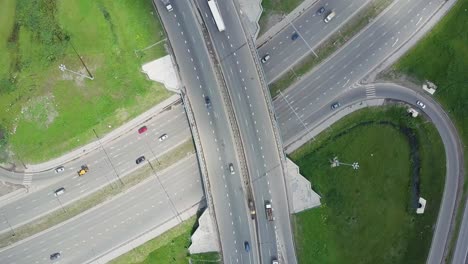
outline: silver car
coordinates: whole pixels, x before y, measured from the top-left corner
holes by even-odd
[[[55,169],[55,173],[59,173],[64,171],[65,170],[63,166],[60,166]]]
[[[63,192],[64,194],[66,189],[63,187],[62,187],[58,189],[54,192],[54,196],[57,197],[63,194]]]
[[[159,141],[161,142],[167,139],[168,137],[168,135],[166,134],[164,134],[159,137]]]

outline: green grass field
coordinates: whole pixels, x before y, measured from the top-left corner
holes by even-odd
[[[16,153],[15,157],[27,162],[38,162],[50,159],[94,139],[92,128],[102,135],[168,97],[169,93],[161,85],[148,81],[140,71],[142,63],[164,56],[165,52],[162,43],[142,52],[136,52],[164,38],[161,26],[155,16],[151,1],[139,0],[133,1],[129,0],[115,1],[108,0],[94,1],[90,0],[76,1],[50,1],[4,0],[0,12],[0,21],[2,25],[0,32],[0,62],[3,66],[0,70],[0,125],[8,141],[7,150]],[[86,67],[96,79],[90,80],[59,70],[59,64],[65,64],[67,68],[87,75]]]
[[[383,109],[369,109],[360,111],[345,118],[317,137],[317,140],[309,143],[290,156],[301,167],[301,173],[311,181],[314,190],[322,196],[322,207],[296,214],[293,219],[299,263],[367,263],[371,264],[378,263],[424,263],[430,246],[433,228],[436,222],[445,176],[445,161],[442,143],[434,127],[423,119],[413,119],[407,116],[403,108],[387,107]],[[411,205],[411,172],[416,160],[420,160],[420,195],[429,201],[424,215],[416,215]],[[336,156],[343,162],[359,162],[359,171],[347,166],[331,168],[329,160]],[[420,159],[410,160],[411,152],[408,135],[413,133],[418,142],[413,148]],[[407,127],[406,133],[401,132]]]
[[[435,95],[438,101],[442,103],[445,109],[454,117],[459,131],[465,142],[468,142],[468,121],[466,117],[468,110],[468,88],[467,90],[468,78],[468,4],[468,0],[460,0],[439,24],[433,29],[431,33],[406,54],[396,65],[397,69],[408,74],[416,77],[422,81],[427,79],[439,86]]]
[[[184,264],[189,263],[189,258],[193,264],[215,264],[219,263],[220,257],[219,253],[213,252],[193,255],[189,256],[188,248],[191,243],[190,238],[193,230],[196,225],[196,217],[192,217],[175,227],[167,231],[161,235],[153,239],[125,254],[111,261],[110,264],[160,264]]]

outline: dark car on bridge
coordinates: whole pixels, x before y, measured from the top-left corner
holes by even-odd
[[[250,246],[247,240],[246,242],[245,240],[244,244],[245,250],[246,252],[250,252]]]
[[[294,32],[291,37],[291,38],[293,41],[297,39],[299,36],[300,35],[296,32]]]
[[[209,97],[207,96],[205,96],[205,104],[207,108],[211,108],[211,101]]]

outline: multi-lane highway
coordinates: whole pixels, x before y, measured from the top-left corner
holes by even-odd
[[[121,184],[112,168],[122,177],[142,166],[136,164],[135,160],[142,155],[151,160],[160,157],[190,138],[190,132],[184,110],[181,105],[174,105],[171,109],[160,113],[141,125],[147,125],[148,131],[140,135],[137,131],[139,127],[134,128],[112,141],[104,145],[109,158],[105,154],[102,149],[95,150],[80,158],[64,164],[65,171],[56,174],[53,169],[38,173],[33,175],[33,184],[38,184],[41,188],[10,202],[3,202],[1,210],[3,216],[0,223],[0,233],[9,232],[13,228],[31,221],[87,195],[109,184],[116,185]],[[88,164],[89,172],[79,178],[77,172],[82,164]],[[57,197],[54,196],[54,191],[63,186],[66,190],[64,194]],[[158,141],[159,136],[164,133],[168,134],[168,138],[162,142]],[[113,167],[109,162],[110,158]],[[3,173],[11,173],[3,171]]]
[[[432,1],[415,0],[417,1],[397,0],[388,9],[342,48],[298,82],[276,98],[274,102],[278,120],[285,145],[289,145],[307,134],[312,124],[321,116],[316,112],[323,107],[328,107],[344,92],[359,87],[358,82],[411,37],[417,30],[423,26],[446,1],[442,0]],[[454,211],[454,203],[456,199],[456,188],[452,185],[444,195],[430,253],[428,259],[428,263],[439,263],[443,259],[448,236]],[[365,87],[367,95],[375,96],[376,91],[373,85]],[[282,67],[286,68],[290,65],[284,64]]]
[[[87,263],[99,258],[117,247],[125,244],[133,239],[170,221],[181,222],[181,214],[200,203],[203,197],[197,160],[194,155],[181,161],[163,172],[151,176],[151,178],[129,190],[112,200],[94,208],[72,219],[45,231],[36,236],[21,241],[6,248],[0,249],[0,263],[18,264],[43,263],[50,263],[49,257],[51,253],[60,252],[62,256],[58,263]]]
[[[256,55],[253,44],[249,44],[237,11],[237,8],[232,1],[218,1],[218,5],[226,27],[225,31],[219,32],[218,28],[212,19],[211,13],[206,1],[200,0],[197,2],[214,45],[219,62],[237,121],[246,159],[248,174],[250,180],[257,213],[256,221],[261,263],[270,263],[274,259],[278,258],[286,263],[296,263],[295,251],[292,230],[289,217],[289,207],[285,184],[284,169],[278,148],[272,118],[268,109],[267,99],[262,88],[262,77],[258,75],[263,73],[259,67],[258,60],[253,60]],[[265,204],[268,200],[272,202],[274,214],[274,222],[268,221],[265,212]]]
[[[249,263],[256,260],[256,244],[250,244],[250,251],[245,250],[244,242],[254,241],[254,227],[247,210],[247,197],[240,177],[238,160],[232,131],[223,99],[210,57],[210,54],[206,47],[199,23],[195,15],[196,13],[189,1],[173,1],[173,12],[167,12],[159,0],[153,1],[158,9],[164,25],[173,50],[183,84],[191,105],[199,134],[202,151],[207,171],[207,177],[210,189],[206,190],[213,199],[214,212],[216,219],[225,263]],[[236,173],[231,174],[228,167],[229,162],[233,164]]]
[[[308,9],[298,18],[290,22],[288,26],[281,30],[281,31],[258,48],[258,55],[263,58],[266,54],[270,54],[270,58],[263,66],[265,72],[265,76],[268,82],[273,82],[279,78],[302,58],[310,54],[315,54],[315,50],[318,46],[321,43],[342,26],[367,4],[371,0],[355,0],[351,1],[333,0],[328,1],[317,1],[312,7]],[[324,23],[323,18],[332,10],[337,14],[335,18],[328,23]],[[324,14],[316,14],[320,7],[325,7]],[[298,39],[292,41],[292,36],[295,32],[299,35]]]
[[[407,89],[387,86],[361,86],[356,83],[408,39],[420,27],[424,24],[445,1],[441,0],[423,1],[396,0],[390,8],[350,42],[299,82],[275,99],[274,104],[282,135],[287,145],[302,137],[312,127],[330,114],[329,103],[339,100],[343,105],[369,97],[386,97],[414,103],[416,98],[423,98],[428,106],[425,110],[438,129],[444,141],[446,152],[453,161],[447,163],[447,181],[428,263],[439,263],[442,258],[453,213],[455,186],[453,180],[460,165],[455,133],[449,120],[440,107],[429,99]],[[239,164],[229,123],[209,58],[191,6],[183,1],[176,1],[174,11],[168,14],[163,7],[159,9],[175,53],[181,75],[194,110],[196,122],[201,134],[201,144],[205,153],[225,262],[229,263],[254,261],[255,244],[250,253],[244,251],[244,240],[254,241],[253,225],[248,215],[245,192],[238,172],[235,177],[228,172],[227,163],[233,162],[237,170]],[[222,33],[217,32],[213,23],[206,23],[216,48],[238,120],[247,124],[240,126],[243,142],[257,157],[247,156],[248,165],[252,178],[258,216],[264,220],[263,201],[272,199],[275,208],[287,208],[286,199],[276,199],[276,193],[284,194],[284,182],[270,178],[279,176],[276,158],[259,153],[273,153],[274,140],[270,121],[259,113],[264,113],[265,101],[258,86],[259,80],[232,2],[220,2],[221,12],[230,25],[236,25]],[[86,213],[87,217],[77,218],[36,237],[0,251],[0,259],[18,259],[18,263],[31,263],[31,259],[44,263],[55,246],[45,248],[44,244],[64,245],[64,261],[81,262],[95,258],[125,240],[143,232],[154,219],[141,218],[140,225],[135,229],[127,227],[127,231],[112,237],[112,243],[96,242],[92,250],[77,252],[73,248],[83,248],[83,244],[89,242],[87,236],[97,240],[97,231],[80,234],[72,239],[63,238],[75,236],[76,226],[85,231],[95,225],[97,230],[113,230],[108,226],[97,225],[93,213],[103,218],[117,214],[115,225],[124,224],[129,215],[139,213],[119,210],[111,212],[110,203],[98,208],[110,207],[102,212],[98,209]],[[38,195],[37,199],[18,200],[15,206],[11,203],[7,214],[8,220],[24,223],[32,203],[38,202],[39,211],[43,213],[58,207],[58,201],[50,202],[51,193],[57,187],[67,185],[67,191],[63,197],[65,203],[105,185],[108,180],[117,182],[101,149],[67,165],[67,171],[63,174],[64,178],[52,178],[53,171],[41,173],[32,181],[43,180],[54,184],[27,196]],[[310,52],[312,47],[346,20],[341,14],[352,14],[359,8],[359,4],[331,2],[324,6],[337,11],[337,18],[322,28],[320,19],[311,13],[309,17],[305,14],[271,41],[260,48],[259,54],[270,53],[272,57],[264,67],[265,73],[269,80],[296,62],[301,53]],[[190,137],[184,112],[179,108],[183,122],[168,121],[175,112],[162,119],[168,127],[176,123],[181,126],[172,132],[165,128],[147,127],[155,134],[138,135],[135,128],[125,140],[104,146],[121,174],[135,167],[134,160],[141,153],[151,157],[149,147],[156,153],[164,152],[158,142],[152,142],[161,131],[169,134],[170,146]],[[285,253],[292,252],[280,244],[287,239],[289,219],[284,210],[275,210],[275,223],[280,223],[278,234],[267,221],[259,221],[258,227],[262,256],[274,256],[278,250]],[[466,238],[460,237],[454,259],[460,261],[466,260]],[[75,177],[77,168],[84,162],[90,165],[90,172],[81,178]],[[301,36],[291,45],[298,45],[291,50],[284,41],[294,30]],[[169,204],[162,202],[159,209],[171,214],[175,211]],[[209,16],[205,1],[199,1],[202,16]],[[137,206],[153,199],[133,198]],[[205,107],[205,96],[210,96],[212,107]],[[195,195],[184,200],[187,205],[196,201]],[[172,176],[170,184],[175,180],[191,173]],[[163,199],[163,189],[158,189],[154,194]],[[118,199],[121,204],[128,198],[127,194]],[[174,216],[161,215],[162,222]],[[3,231],[7,229],[5,220],[1,225]],[[147,205],[138,210],[151,210]],[[276,246],[271,244],[275,240],[281,242]],[[65,237],[60,236],[60,232],[67,232]],[[466,233],[466,228],[462,227],[461,234]],[[294,247],[291,241],[286,247]],[[86,182],[92,175],[94,180]],[[15,221],[9,214],[14,214]]]
[[[405,0],[396,0],[393,5],[382,14],[369,26],[349,42],[345,46],[303,78],[274,100],[275,109],[285,145],[289,144],[308,132],[306,128],[313,120],[312,115],[319,107],[331,103],[337,95],[348,89],[352,89],[362,78],[391,54],[403,43],[409,39],[415,31],[422,26],[445,1],[441,0],[426,1],[420,0],[411,1]]]

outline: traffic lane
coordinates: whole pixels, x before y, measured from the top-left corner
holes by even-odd
[[[183,54],[183,50],[190,50],[193,45],[192,40],[202,43],[201,37],[197,34],[192,34],[190,39],[171,39],[180,65],[181,69],[181,75],[185,83],[190,83],[192,87],[188,87],[187,91],[190,97],[195,116],[200,133],[203,149],[205,155],[212,155],[217,152],[217,148],[212,148],[221,141],[216,138],[220,133],[220,127],[225,126],[227,118],[224,117],[220,97],[217,92],[213,74],[207,71],[202,71],[197,73],[195,78],[192,73],[198,69],[204,69],[193,64],[199,61],[205,61],[205,65],[210,66],[206,52],[202,47],[194,52],[190,51],[190,56],[194,56],[186,63],[180,63],[189,57]],[[207,167],[210,178],[213,178],[210,183],[214,198],[215,211],[218,222],[221,238],[227,237],[221,241],[225,253],[225,257],[231,257],[230,252],[236,260],[236,253],[243,247],[242,243],[235,243],[240,240],[236,238],[240,233],[233,230],[232,225],[237,225],[232,213],[227,205],[230,204],[229,197],[230,191],[226,189],[226,185],[217,176],[224,173],[225,159],[220,157],[213,157],[213,159],[207,157]],[[183,36],[184,32],[199,32],[193,22],[194,18],[190,18],[193,14],[187,13],[182,17],[190,22],[174,22],[177,26],[182,28],[188,25],[194,27],[189,30],[183,30],[174,34],[169,34],[170,39],[179,36]],[[207,94],[211,97],[213,111],[207,110],[204,104],[204,98]],[[226,152],[232,152],[227,148],[233,145],[227,138],[218,149],[226,149]],[[243,211],[234,209],[234,215],[246,215],[245,206]],[[183,10],[179,6],[175,6],[175,10]],[[193,70],[187,65],[194,65]],[[217,119],[222,125],[218,126]],[[230,133],[224,133],[224,135],[230,135]],[[211,128],[214,124],[216,129]],[[188,6],[185,10],[190,10]],[[166,30],[170,31],[171,27]]]
[[[231,23],[229,21],[232,19],[226,14],[225,10],[229,10],[230,8],[222,5],[226,3],[218,3],[226,25],[228,25],[226,31],[221,33],[219,32],[213,23],[211,23],[209,19],[206,24],[208,28],[212,34],[212,38],[216,46],[217,40],[226,38],[234,41],[232,42],[224,42],[217,50],[221,58],[228,55],[233,47],[241,45],[231,38],[229,34],[232,34],[236,32],[242,32],[234,27],[230,27]],[[247,232],[253,232],[252,224],[247,220],[243,220],[248,218],[248,214],[247,216],[242,218],[241,222],[247,221],[249,229],[245,229],[245,225],[240,227],[235,230],[242,230],[243,234],[238,236],[238,239],[242,241],[252,241],[251,235]],[[245,194],[244,193],[240,200],[235,200],[237,206],[241,208],[238,210],[244,210],[244,212],[248,212],[246,207],[247,203]],[[209,18],[211,15],[211,11],[209,10],[206,2],[200,2],[201,12],[205,14],[205,18]],[[252,260],[251,254],[256,251],[256,245],[251,243],[251,253],[249,253],[249,261]],[[245,258],[241,256],[240,261],[245,260]],[[240,176],[238,176],[239,182],[241,181]],[[239,247],[243,247],[242,243]],[[230,133],[230,130],[225,132]]]
[[[228,56],[234,51],[245,44],[244,38],[238,38],[235,36],[245,36],[242,28],[233,25],[239,24],[240,22],[236,14],[234,17],[230,12],[236,12],[232,1],[217,1],[220,13],[223,19],[226,29],[220,33],[215,23],[208,5],[208,2],[205,0],[197,0],[197,4],[200,9],[200,11],[203,15],[206,22],[205,24],[208,29],[212,40],[219,43],[216,50],[218,54],[221,61],[227,56]]]
[[[427,95],[422,92],[418,93],[412,90],[405,93],[404,89],[397,85],[393,85],[385,84],[381,90],[376,86],[377,96],[389,97],[394,99],[407,101],[421,111],[427,114],[437,129],[444,145],[446,156],[446,177],[442,201],[439,210],[438,218],[435,229],[427,262],[430,263],[441,263],[444,257],[444,252],[447,241],[449,231],[451,226],[452,216],[454,215],[458,186],[458,178],[463,176],[459,175],[463,157],[461,145],[459,137],[453,124],[448,116],[443,110],[440,105]],[[420,99],[426,106],[425,110],[416,106],[416,100]]]
[[[65,224],[51,229],[27,241],[22,241],[0,251],[1,258],[11,263],[33,263],[37,261],[41,263],[48,263],[50,254],[54,252],[62,252],[61,263],[83,263],[134,237],[160,225],[174,216],[167,200],[167,196],[159,184],[148,183],[139,185],[113,200],[99,207],[88,211],[84,214]],[[203,195],[201,185],[195,183],[200,176],[197,170],[197,160],[193,157],[184,161],[179,166],[175,166],[163,173],[161,177],[183,178],[183,184],[192,183],[193,189],[187,190],[183,197],[192,200],[192,205],[197,203]],[[177,189],[181,185],[172,186],[172,181],[168,181],[169,185],[165,187],[170,190]]]
[[[320,1],[295,20],[288,26],[266,43],[258,48],[260,56],[270,53],[275,53],[264,66],[265,75],[268,82],[272,82],[281,76],[288,68],[283,65],[292,65],[303,57],[315,52],[315,48],[343,25],[349,19],[369,2],[368,0],[362,0],[358,1]],[[337,16],[328,23],[323,22],[324,17],[331,11],[329,10],[334,10]],[[317,11],[321,6],[325,7],[325,12],[321,15],[317,15]],[[299,38],[293,42],[291,38],[296,31],[299,35]],[[292,49],[291,45],[295,46]]]
[[[468,254],[468,204],[465,200],[464,216],[463,216],[461,225],[457,240],[452,263],[465,263],[467,262]]]
[[[54,210],[60,210],[61,207],[69,204],[84,196],[89,194],[106,185],[110,184],[115,185],[120,183],[116,182],[118,179],[113,169],[115,168],[118,174],[122,177],[135,170],[139,167],[135,161],[140,155],[145,155],[147,159],[153,160],[163,155],[172,148],[177,147],[181,140],[189,137],[188,129],[185,122],[184,129],[172,131],[170,130],[164,130],[173,132],[172,136],[172,141],[178,140],[176,145],[172,147],[169,143],[169,139],[165,142],[160,142],[156,139],[152,140],[165,147],[157,147],[153,150],[149,151],[145,142],[131,146],[138,145],[145,148],[143,149],[125,147],[129,150],[119,155],[109,157],[112,161],[112,167],[104,153],[99,159],[93,160],[89,159],[84,163],[89,164],[90,171],[81,177],[77,175],[78,167],[67,167],[68,172],[63,172],[62,178],[57,178],[55,182],[50,185],[21,198],[11,203],[2,206],[2,210],[5,220],[0,223],[0,232],[9,232],[11,226],[16,227],[38,218]],[[54,192],[58,189],[64,187],[66,192],[62,195],[55,197]],[[74,173],[69,176],[65,174],[70,172]],[[153,157],[154,153],[158,157]],[[186,131],[181,133],[180,131]]]
[[[266,174],[267,165],[264,157],[269,155],[265,151],[270,147],[276,146],[274,141],[270,142],[274,145],[266,147],[265,142],[271,141],[273,137],[271,138],[266,137],[262,138],[264,131],[260,132],[261,126],[264,121],[261,116],[257,116],[261,110],[265,111],[266,107],[256,112],[255,104],[264,104],[264,97],[260,97],[255,93],[248,93],[256,87],[249,80],[256,78],[255,74],[255,69],[252,69],[244,64],[245,60],[243,56],[250,54],[245,46],[235,52],[230,56],[226,57],[221,65],[225,73],[225,79],[231,94],[231,98],[236,113],[236,117],[239,122],[239,127],[245,151],[247,165],[249,169],[250,177],[252,181]],[[259,245],[262,245],[262,256],[269,259],[271,255],[265,256],[269,251],[276,255],[276,246],[265,251],[264,250],[271,242],[271,237],[273,237],[273,245],[275,240],[274,232],[271,234],[263,234],[264,229],[259,229],[260,241]],[[256,244],[252,243],[252,251],[256,249]],[[256,192],[256,185],[253,183],[254,195]]]
[[[275,100],[275,109],[278,114],[277,116],[281,123],[286,123],[286,127],[299,126],[303,126],[308,124],[308,113],[314,112],[314,107],[320,107],[320,101],[329,101],[343,90],[355,86],[356,82],[360,79],[385,58],[388,54],[396,49],[397,45],[389,44],[397,42],[395,36],[387,30],[383,30],[378,25],[370,28],[361,34],[333,57],[334,59],[326,62],[310,75],[304,78],[292,89],[286,91],[283,95],[286,100]],[[431,12],[421,7],[425,3],[418,2],[413,6],[406,7],[410,13],[420,9],[426,12]],[[409,28],[402,20],[398,20],[393,23],[395,27],[401,23],[403,28],[405,27]],[[394,15],[399,12],[391,9],[382,18],[389,14]],[[379,39],[371,38],[377,32],[381,32]],[[303,120],[299,123],[292,118],[293,115]],[[409,23],[417,24],[417,22],[410,18]],[[409,31],[405,31],[405,37],[409,37]],[[391,29],[397,34],[398,27]],[[395,5],[391,7],[394,8],[399,5]],[[393,42],[388,41],[394,38]],[[369,50],[369,46],[374,48]],[[388,27],[388,24],[383,26]]]
[[[295,85],[296,89],[291,89],[285,92],[289,95],[290,100],[294,101],[299,106],[313,99],[319,98],[317,92],[322,94],[324,90],[332,87],[336,87],[335,91],[346,89],[361,78],[391,53],[395,51],[419,26],[429,18],[429,14],[435,11],[438,5],[430,4],[435,8],[424,8],[428,4],[424,1],[402,1],[396,3],[373,24],[369,28],[362,32],[342,49],[333,55],[331,59],[322,64],[316,71],[305,77]],[[403,18],[402,16],[403,10],[408,10]],[[316,92],[308,93],[311,90]],[[420,19],[415,19],[415,17],[420,17]],[[333,92],[335,96],[337,92]]]
[[[75,169],[83,164],[83,159],[93,159],[102,150],[99,148],[86,153],[83,157],[72,160],[69,162],[62,164],[65,168],[64,172],[57,174],[55,172],[55,167],[43,172],[37,173],[18,173],[2,170],[0,172],[1,176],[7,178],[7,181],[19,184],[23,184],[23,179],[27,176],[32,178],[32,184],[36,185],[40,184],[41,187],[46,186],[55,182],[60,178],[67,177],[76,173]],[[173,105],[171,109],[169,110],[158,113],[148,120],[148,127],[154,127],[162,130],[162,131],[174,129],[176,134],[182,133],[186,133],[188,139],[190,135],[188,128],[184,122],[185,116],[181,111],[184,109],[179,105]],[[106,143],[102,146],[112,146],[119,145],[123,142],[133,141],[133,128],[116,139]],[[125,152],[127,149],[117,149],[115,153],[110,154],[115,154],[120,151]],[[131,148],[133,146],[127,145]],[[138,126],[135,130],[139,128]],[[177,140],[173,142],[178,142]]]
[[[259,87],[259,81],[257,76],[253,74],[256,70],[250,56],[250,51],[245,47],[237,51],[240,62],[241,61],[238,73],[238,77],[233,79],[239,81],[243,81],[242,85],[234,83],[231,87],[238,87],[240,92],[246,92],[243,96],[234,99],[233,101],[237,101],[237,112],[244,114],[240,119],[248,120],[250,117],[250,128],[246,124],[243,134],[247,146],[250,145],[252,149],[250,153],[252,161],[255,157],[255,163],[251,164],[251,175],[258,208],[263,209],[265,198],[270,199],[277,210],[277,216],[275,220],[276,229],[266,228],[266,218],[261,217],[258,222],[260,227],[260,232],[263,245],[264,260],[269,259],[264,255],[268,255],[270,259],[277,256],[277,252],[276,241],[288,262],[293,262],[295,259],[290,222],[285,182],[284,183],[283,172],[280,162],[279,156],[272,125],[263,93]],[[265,177],[273,179],[271,185],[266,181],[257,180]],[[276,194],[274,199],[271,199],[271,189]],[[247,98],[243,101],[239,98]]]
[[[261,91],[255,95],[258,100],[254,104],[243,102],[236,103],[236,100],[242,101],[242,97],[249,99],[249,95],[239,96],[232,95],[233,104],[236,109],[237,119],[245,121],[247,124],[240,126],[241,132],[243,136],[244,145],[248,148],[252,148],[252,152],[257,154],[252,157],[247,156],[247,161],[250,168],[251,173],[261,174],[258,169],[262,163],[265,169],[266,164],[259,159],[259,154],[262,149],[261,143],[258,143],[262,140],[257,138],[257,134],[260,134],[255,125],[248,127],[248,124],[256,124],[253,117],[257,113],[265,112],[267,117],[263,120],[270,122],[266,106],[264,101],[265,99]],[[258,76],[249,76],[252,80],[253,86],[248,85],[242,86],[241,82],[249,82],[248,78],[243,78],[243,72],[257,72],[255,68],[251,69],[241,69],[246,65],[254,65],[247,45],[242,45],[238,47],[234,44],[228,52],[228,56],[223,57],[221,64],[224,68],[225,77],[229,87],[237,87],[237,92],[249,91],[248,87],[258,89],[259,83]],[[244,32],[239,31],[236,35],[227,33],[225,38],[219,38],[213,37],[215,46],[220,50],[229,45],[231,39],[245,40]],[[249,112],[255,104],[262,104],[259,102],[263,102],[265,108],[259,107],[260,111],[253,111]],[[233,23],[239,23],[238,28],[241,28],[237,15],[235,12],[230,21]],[[286,256],[286,259],[295,259],[294,254],[294,247],[287,250],[292,253],[293,257]],[[240,55],[239,60],[233,61],[228,61],[244,51],[244,55]],[[267,144],[271,147],[277,145],[273,141],[272,144]],[[289,240],[292,240],[292,234],[289,233]],[[272,251],[276,254],[276,248],[273,248]],[[256,146],[260,149],[258,151],[254,150]],[[294,243],[283,243],[287,245],[291,245]],[[285,226],[290,226],[289,221]],[[272,140],[272,136],[266,138]],[[233,6],[230,10],[235,10]],[[263,160],[265,155],[261,155]],[[273,153],[277,153],[276,149]],[[276,161],[276,165],[280,162]],[[260,119],[265,118],[260,116]],[[271,122],[270,125],[270,132],[271,130]],[[234,25],[232,28],[236,28]],[[278,160],[278,156],[275,157]]]

